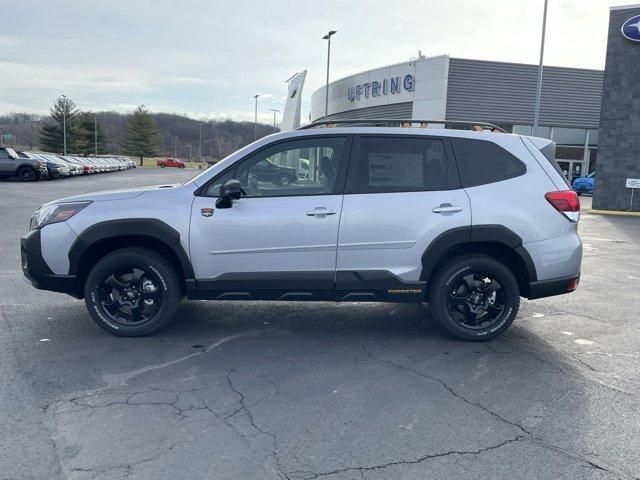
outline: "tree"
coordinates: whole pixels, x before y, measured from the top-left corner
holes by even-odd
[[[106,144],[106,135],[100,121],[96,121],[96,114],[89,112],[80,112],[79,117],[80,124],[84,131],[83,146],[79,153],[88,154],[94,154],[96,150],[95,148],[96,140],[95,129],[97,124],[97,154],[104,154],[109,152]]]
[[[51,121],[43,124],[40,133],[40,143],[43,150],[55,153],[64,153],[64,126],[66,123],[66,145],[67,153],[77,153],[82,151],[86,133],[80,124],[79,113],[75,103],[70,99],[63,95],[55,100],[54,104],[50,111],[51,117]]]
[[[142,105],[134,110],[129,116],[125,125],[125,135],[122,143],[123,153],[130,155],[136,156],[140,158],[140,167],[143,163],[143,157],[156,156],[159,152],[157,147],[158,133],[155,121],[146,108]]]

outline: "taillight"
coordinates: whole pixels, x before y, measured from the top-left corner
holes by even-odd
[[[545,194],[546,200],[558,211],[564,214],[570,221],[578,221],[579,219],[580,205],[578,196],[573,190],[565,190],[563,191],[559,191],[549,192]]]
[[[544,197],[555,209],[564,214],[567,218],[573,222],[577,222],[580,218],[580,201],[577,194],[572,190],[563,190],[559,192],[548,192]]]

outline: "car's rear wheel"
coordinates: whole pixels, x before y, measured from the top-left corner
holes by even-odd
[[[38,177],[37,172],[31,167],[27,166],[23,166],[18,170],[17,175],[20,181],[29,182],[36,181]]]
[[[454,337],[466,340],[478,341],[490,339],[503,333],[512,323],[518,312],[520,300],[518,284],[513,274],[506,265],[491,257],[479,254],[470,254],[452,258],[439,268],[429,286],[429,295],[428,302],[432,318],[441,328]]]
[[[280,174],[277,178],[276,183],[281,186],[286,186],[290,185],[291,181],[291,177],[289,175],[285,174]]]
[[[166,326],[173,318],[181,298],[181,290],[176,272],[167,259],[154,251],[142,248],[126,248],[112,252],[99,260],[88,275],[85,285],[85,302],[90,314],[98,325],[112,334],[123,336],[140,336],[155,332]]]

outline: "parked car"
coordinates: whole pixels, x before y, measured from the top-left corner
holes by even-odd
[[[181,160],[172,158],[167,158],[163,159],[157,160],[157,166],[162,167],[160,168],[170,167],[181,168],[185,168],[185,162]]]
[[[296,182],[298,177],[295,169],[290,167],[285,167],[277,165],[273,162],[267,159],[266,159],[256,164],[252,172],[260,182],[269,182],[279,186],[286,186]]]
[[[584,177],[580,177],[574,180],[572,185],[572,189],[579,195],[586,193],[592,194],[594,190],[595,182],[595,172],[592,173]]]
[[[22,152],[19,155],[14,149],[7,147],[0,147],[0,177],[7,177],[16,176],[19,180],[27,182],[34,181],[47,178],[48,173],[46,163],[38,158],[32,157]]]
[[[70,168],[67,162],[63,161],[62,159],[49,157],[42,154],[34,154],[30,154],[30,155],[41,160],[46,163],[47,173],[47,179],[53,179],[62,178],[70,176]]]
[[[444,129],[337,126],[333,128],[314,128],[270,135],[237,152],[183,184],[84,194],[53,201],[39,207],[31,218],[30,230],[21,240],[23,272],[36,288],[61,292],[83,299],[96,324],[116,335],[135,336],[153,333],[171,322],[181,299],[335,301],[429,303],[429,316],[447,333],[465,340],[485,340],[503,333],[517,317],[521,297],[532,299],[568,293],[578,288],[583,248],[578,234],[579,202],[554,160],[555,145],[550,140],[513,134]],[[317,179],[265,189],[255,177],[266,162],[304,157],[311,152],[319,159]]]

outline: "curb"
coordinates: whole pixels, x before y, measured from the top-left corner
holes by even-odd
[[[623,216],[640,217],[640,212],[632,211],[622,211],[606,210],[602,210],[592,209],[588,211],[588,214],[600,215]]]

